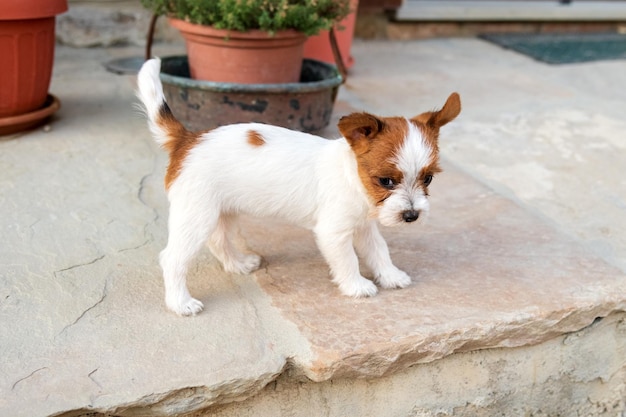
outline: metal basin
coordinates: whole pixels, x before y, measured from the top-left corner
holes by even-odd
[[[283,84],[241,84],[210,82],[191,79],[186,55],[162,58],[161,77],[167,102],[175,116],[189,129],[194,130],[210,129],[223,125],[244,122],[258,122],[276,125],[307,132],[317,131],[327,126],[330,120],[336,95],[342,79],[335,66],[319,61],[304,59],[300,82]]]

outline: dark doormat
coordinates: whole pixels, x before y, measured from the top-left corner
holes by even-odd
[[[529,56],[537,60],[551,64],[562,64],[586,62],[602,60],[626,59],[626,35],[614,33],[584,33],[580,34],[488,34],[480,35],[481,38],[503,47]]]

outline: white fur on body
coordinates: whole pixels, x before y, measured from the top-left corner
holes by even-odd
[[[165,276],[168,306],[176,312],[186,314],[188,303],[197,306],[183,288],[185,272],[181,271],[210,236],[210,248],[227,271],[246,274],[258,268],[261,260],[257,255],[245,255],[238,252],[228,238],[237,215],[246,215],[275,217],[314,231],[318,246],[331,268],[334,280],[345,295],[356,297],[375,295],[377,290],[374,284],[360,275],[357,257],[353,248],[353,239],[359,239],[355,244],[383,285],[387,287],[407,286],[411,279],[392,265],[386,244],[379,233],[374,220],[369,219],[370,204],[360,183],[351,149],[344,139],[331,141],[277,127],[258,124],[239,124],[216,129],[204,135],[200,144],[189,153],[184,169],[170,188],[168,195],[170,203],[169,242],[160,258]],[[257,147],[247,143],[247,132],[251,129],[260,133],[267,142]]]
[[[408,209],[427,211],[428,207],[424,189],[407,182],[380,207],[375,207],[360,179],[354,152],[345,138],[331,140],[270,125],[249,123],[224,126],[205,133],[187,155],[180,172],[169,188],[168,197],[170,203],[168,244],[159,257],[164,276],[166,305],[179,315],[193,315],[202,310],[203,304],[189,295],[186,283],[187,268],[207,240],[211,250],[227,271],[247,274],[260,267],[261,259],[257,254],[245,254],[236,249],[231,240],[237,216],[250,215],[276,217],[313,231],[320,251],[330,267],[333,279],[343,294],[353,297],[371,296],[377,294],[377,286],[360,274],[357,253],[372,271],[376,282],[384,288],[402,288],[411,284],[411,278],[392,264],[387,245],[378,229],[375,217],[391,225],[401,223],[399,212]],[[139,95],[146,108],[151,129],[157,141],[162,144],[173,139],[158,125],[158,115],[164,100],[159,74],[160,61],[152,60],[143,65],[138,77]],[[411,140],[417,143],[402,148],[397,163],[406,175],[416,177],[424,154],[432,152],[421,138],[418,129],[410,129]],[[249,131],[257,132],[265,142],[259,145],[251,144],[248,139]]]

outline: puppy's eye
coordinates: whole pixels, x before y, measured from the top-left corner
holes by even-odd
[[[432,182],[433,176],[429,174],[424,177],[423,182],[424,185],[427,186]]]
[[[378,180],[381,186],[385,188],[390,190],[395,188],[396,184],[394,180],[390,178],[386,177],[380,177],[382,178],[378,178]]]

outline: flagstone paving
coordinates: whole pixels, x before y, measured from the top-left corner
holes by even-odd
[[[142,53],[138,48],[88,49],[58,48],[51,92],[61,99],[62,107],[48,128],[3,138],[0,142],[0,335],[0,415],[25,416],[75,415],[93,411],[122,415],[175,415],[248,398],[279,377],[315,380],[387,377],[416,364],[432,362],[457,353],[491,348],[534,345],[589,326],[595,319],[626,311],[626,183],[621,172],[626,163],[623,110],[626,106],[626,75],[621,61],[551,67],[472,38],[410,42],[357,42],[353,51],[357,63],[339,95],[333,120],[354,109],[389,115],[410,116],[442,105],[449,92],[460,91],[464,107],[460,117],[441,131],[444,172],[433,181],[430,216],[423,224],[384,230],[395,263],[411,275],[414,283],[404,290],[383,290],[375,298],[355,300],[340,296],[309,232],[273,221],[245,219],[242,232],[251,248],[264,256],[263,268],[248,277],[224,273],[206,249],[189,272],[190,291],[207,306],[199,316],[183,319],[165,311],[157,256],[166,243],[167,201],[161,184],[167,156],[152,141],[142,114],[134,109],[134,77],[109,74],[101,64],[111,58]],[[332,138],[337,132],[331,125],[322,134]],[[178,46],[161,46],[168,54]]]

